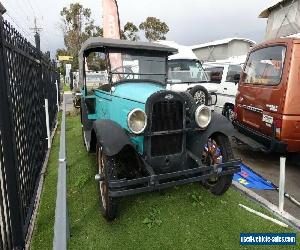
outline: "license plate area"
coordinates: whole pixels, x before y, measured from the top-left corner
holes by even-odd
[[[243,122],[250,125],[251,126],[257,129],[260,128],[261,123],[262,119],[262,114],[251,110],[245,109],[244,108],[243,117]]]

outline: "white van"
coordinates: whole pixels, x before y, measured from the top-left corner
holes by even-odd
[[[210,105],[212,104],[211,96],[216,94],[215,93],[218,89],[218,84],[208,84],[209,80],[209,76],[205,72],[203,68],[201,63],[193,52],[188,46],[184,46],[180,45],[175,42],[171,41],[159,41],[160,44],[163,44],[177,49],[178,53],[174,55],[169,56],[168,61],[168,80],[167,89],[174,91],[183,92],[187,91],[193,96],[197,103],[201,104]]]
[[[207,85],[213,84],[213,86],[217,88],[216,95],[217,93],[217,101],[215,107],[215,111],[221,113],[225,116],[232,121],[234,113],[235,98],[237,93],[239,76],[242,70],[242,64],[236,63],[229,63],[231,62],[225,63],[210,62],[208,63],[204,63],[203,66],[211,81]]]

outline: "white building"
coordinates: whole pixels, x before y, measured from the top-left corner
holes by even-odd
[[[163,40],[159,40],[158,43],[174,48],[178,50],[178,53],[175,54],[170,56],[169,57],[170,60],[181,59],[189,59],[194,60],[192,59],[197,59],[196,55],[194,53],[190,47],[191,46],[187,46],[181,45],[173,41]]]
[[[232,38],[228,38],[207,43],[191,46],[190,47],[196,55],[198,59],[204,62],[207,62],[223,60],[229,61],[233,58],[245,57],[252,46],[256,44],[255,42],[249,39],[243,38],[234,37]]]
[[[259,18],[268,18],[266,31],[265,38],[266,40],[289,36],[295,36],[295,35],[300,37],[300,0],[275,0],[272,4],[268,6],[260,13]]]

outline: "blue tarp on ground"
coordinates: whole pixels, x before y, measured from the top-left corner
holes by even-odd
[[[269,181],[265,179],[261,176],[245,165],[243,164],[241,164],[241,172],[235,174],[233,178],[233,180],[239,183],[248,188],[262,190],[272,190],[276,189],[273,184]]]

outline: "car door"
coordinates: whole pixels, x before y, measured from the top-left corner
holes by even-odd
[[[203,85],[213,89],[216,89],[217,98],[217,102],[215,106],[216,111],[219,113],[223,112],[222,111],[222,107],[220,105],[219,95],[220,93],[221,82],[225,80],[225,74],[227,71],[226,66],[218,65],[212,66],[214,65],[209,65],[205,66],[205,72],[208,74],[209,78],[209,83],[207,83],[203,84]]]
[[[219,97],[218,103],[220,107],[224,107],[224,105],[229,103],[234,105],[235,103],[235,99],[237,91],[238,85],[238,84],[234,82],[234,78],[236,75],[240,75],[242,68],[240,65],[227,65],[224,74],[224,81],[221,82],[219,90]]]
[[[96,90],[95,93],[97,101],[96,105],[97,115],[98,116],[97,119],[110,119],[110,107],[112,99],[111,93],[110,89],[109,91],[100,90]]]

